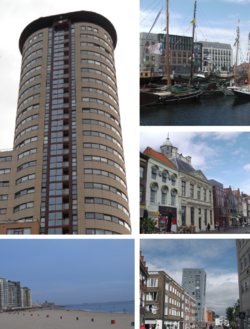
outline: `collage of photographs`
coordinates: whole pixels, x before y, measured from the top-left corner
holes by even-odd
[[[0,26],[2,30],[0,50],[0,248],[2,257],[0,275],[0,329],[130,329],[250,329],[250,209],[250,20],[248,16],[250,0],[143,0],[123,3],[113,0],[85,3],[78,1],[0,0]]]

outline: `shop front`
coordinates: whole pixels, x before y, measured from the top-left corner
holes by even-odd
[[[170,212],[173,214],[172,221],[171,231],[176,232],[177,232],[177,208],[168,206],[159,206],[159,211],[160,215],[158,219],[158,227],[160,231],[167,231],[168,216]]]

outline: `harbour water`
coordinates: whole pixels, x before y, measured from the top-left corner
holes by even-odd
[[[202,98],[193,102],[145,107],[140,107],[140,125],[143,126],[218,126],[250,126],[250,101],[231,96],[220,95],[212,97]]]
[[[99,303],[87,303],[72,305],[66,305],[59,308],[61,309],[78,310],[94,312],[116,313],[121,313],[134,314],[134,301],[125,301],[121,302],[117,302]]]

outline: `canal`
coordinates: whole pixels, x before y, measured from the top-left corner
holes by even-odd
[[[217,95],[213,97],[205,97],[191,102],[185,103],[166,105],[162,105],[146,107],[140,107],[140,125],[143,126],[215,126],[250,126],[250,100],[239,99],[239,98],[232,96]]]

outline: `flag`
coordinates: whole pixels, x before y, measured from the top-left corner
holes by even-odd
[[[196,18],[195,18],[189,23],[196,23]]]
[[[162,55],[162,45],[161,43],[157,43],[159,44],[152,45],[148,47],[149,53],[152,54],[158,54]]]
[[[143,55],[146,47],[147,40],[149,35],[156,23],[160,15],[163,8],[162,8],[158,14],[149,32],[146,38],[145,45],[144,44]]]

